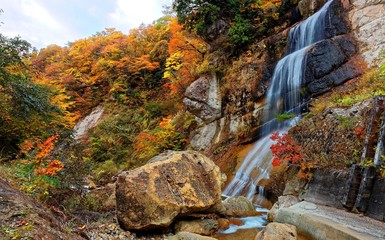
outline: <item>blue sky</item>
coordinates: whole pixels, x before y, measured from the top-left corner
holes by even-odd
[[[0,0],[0,8],[5,12],[0,15],[0,22],[4,22],[0,27],[0,33],[10,37],[19,36],[31,43],[34,47],[41,48],[45,47],[50,44],[55,44],[63,46],[70,41],[88,37],[107,28],[116,28],[124,33],[128,33],[130,29],[137,27],[142,23],[148,24],[162,16],[162,6],[171,4],[172,0]]]

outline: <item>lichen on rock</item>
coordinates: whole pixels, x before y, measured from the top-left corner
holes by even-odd
[[[197,212],[219,212],[223,211],[221,199],[221,187],[226,178],[221,172],[219,168],[208,158],[198,152],[190,151],[177,152],[173,151],[169,151],[155,157],[145,166],[126,172],[121,173],[118,177],[116,185],[117,218],[122,228],[129,230],[143,230],[156,228],[169,227],[175,218]]]

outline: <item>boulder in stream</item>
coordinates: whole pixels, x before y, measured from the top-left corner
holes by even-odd
[[[167,227],[178,217],[182,217],[197,212],[201,213],[220,212],[224,212],[224,208],[221,201],[221,187],[226,178],[215,163],[205,156],[197,152],[191,151],[183,151],[179,152],[169,151],[155,157],[146,165],[133,170],[121,173],[117,178],[116,189],[117,218],[122,228],[128,230],[142,230]]]
[[[215,219],[195,219],[197,220],[183,221],[179,221],[175,226],[175,231],[176,233],[183,232],[188,232],[195,233],[200,235],[204,235],[208,236],[212,234],[219,229],[219,224],[217,220]]]
[[[269,223],[264,230],[258,233],[255,239],[256,240],[296,240],[297,238],[297,230],[295,226],[289,224],[275,223]]]
[[[241,217],[249,216],[253,215],[253,216],[257,215],[257,213],[252,203],[246,197],[242,196],[237,196],[239,197],[230,197],[224,200],[223,204],[226,209],[226,213],[224,213],[228,216],[232,216]]]

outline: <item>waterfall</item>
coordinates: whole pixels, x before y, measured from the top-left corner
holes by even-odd
[[[328,20],[327,15],[328,9],[332,1],[330,0],[316,13],[291,29],[289,33],[288,42],[289,47],[286,56],[279,61],[276,66],[271,80],[271,84],[267,92],[266,99],[266,104],[264,108],[264,122],[261,132],[262,138],[257,141],[252,149],[243,161],[232,180],[224,190],[222,195],[229,196],[236,196],[243,195],[252,201],[257,191],[257,185],[260,180],[269,178],[269,172],[271,167],[272,155],[270,148],[273,143],[270,136],[273,131],[277,131],[281,133],[287,132],[287,127],[292,126],[294,121],[298,120],[301,110],[301,103],[302,99],[300,89],[303,84],[304,72],[304,67],[306,64],[306,54],[309,47],[316,42],[325,39],[325,28]],[[284,112],[290,112],[295,114],[298,118],[280,123],[275,117],[275,115]],[[260,201],[256,200],[257,204]]]

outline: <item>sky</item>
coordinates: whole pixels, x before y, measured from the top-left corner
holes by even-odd
[[[64,46],[69,42],[88,37],[107,28],[114,28],[127,34],[130,29],[138,27],[141,23],[149,24],[162,16],[163,5],[170,5],[173,0],[0,0],[0,9],[4,10],[0,15],[0,33],[8,37],[20,36],[22,39],[26,40],[38,49],[43,48],[51,44],[56,44],[60,46]]]

